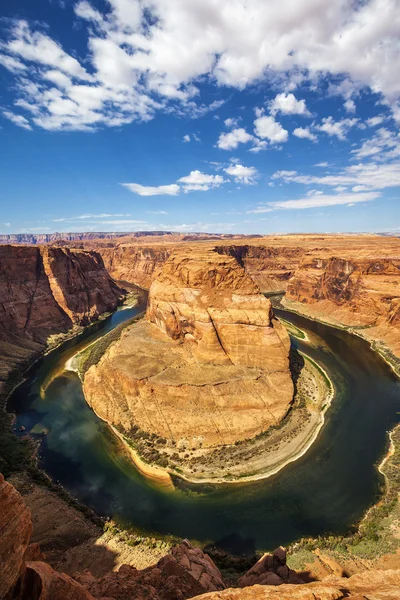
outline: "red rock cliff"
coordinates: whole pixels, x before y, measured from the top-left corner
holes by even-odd
[[[114,282],[105,269],[101,256],[97,252],[72,250],[54,247],[9,246],[0,246],[0,390],[8,375],[18,366],[42,350],[49,335],[68,331],[74,324],[85,325],[96,319],[104,312],[114,310],[123,294],[122,289]]]

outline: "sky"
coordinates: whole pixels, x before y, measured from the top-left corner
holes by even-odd
[[[261,234],[301,232],[400,232],[400,0],[139,0],[5,0],[0,7],[0,233],[31,233],[154,230]]]

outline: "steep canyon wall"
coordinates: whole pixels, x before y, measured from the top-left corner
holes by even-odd
[[[115,310],[123,294],[123,290],[115,283],[106,270],[101,256],[97,252],[72,250],[66,248],[21,246],[0,245],[0,394],[8,375],[43,350],[49,335],[66,332],[75,325],[86,325],[95,320],[104,312]]]

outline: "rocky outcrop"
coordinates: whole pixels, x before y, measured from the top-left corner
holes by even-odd
[[[288,567],[286,563],[286,552],[284,548],[280,547],[275,550],[273,554],[266,554],[242,577],[238,580],[238,587],[243,588],[257,584],[264,585],[282,585],[283,583],[296,584],[300,584],[304,583],[297,573]]]
[[[99,249],[106,267],[108,271],[114,279],[134,284],[147,289],[150,288],[155,272],[164,264],[173,250],[173,246],[165,245],[139,246],[137,245],[121,244],[113,248],[103,248]]]
[[[207,593],[198,597],[198,600],[346,600],[399,600],[400,570],[389,571],[367,571],[353,576],[349,578],[329,577],[320,582],[314,582],[301,585],[282,584],[277,587],[261,585],[255,585],[241,589],[230,589],[215,593]]]
[[[134,567],[126,565],[121,566],[118,572],[110,573],[99,579],[93,578],[89,572],[75,577],[96,598],[106,597],[115,600],[140,599],[149,598],[153,600],[170,600],[191,598],[207,591],[217,591],[225,588],[220,572],[211,559],[199,549],[196,549],[185,539],[181,544],[172,549],[171,554],[165,556],[155,565],[146,569],[139,571]]]
[[[105,269],[101,256],[97,253],[52,247],[6,246],[0,247],[0,385],[5,382],[10,374],[42,351],[49,336],[53,334],[66,332],[74,325],[85,325],[98,318],[103,312],[115,310],[124,292],[111,278]]]
[[[220,254],[213,249],[202,250],[189,248],[170,257],[151,286],[147,312],[147,321],[136,324],[125,331],[118,342],[111,346],[99,362],[87,371],[84,381],[84,392],[89,403],[100,417],[129,433],[133,428],[168,439],[173,444],[207,448],[251,438],[279,422],[286,414],[294,396],[288,358],[290,343],[287,332],[273,316],[271,305],[234,257]]]
[[[244,268],[246,272],[256,283],[263,293],[272,293],[283,292],[286,290],[288,282],[296,271],[305,252],[304,248],[298,246],[277,248],[263,244],[257,245],[241,245],[237,244],[229,246],[218,245],[217,250],[220,253],[230,255],[235,257]]]
[[[0,588],[0,599],[4,597],[8,591],[15,583],[24,570],[24,556],[28,546],[32,531],[32,526],[30,512],[19,493],[15,489],[14,487],[5,481],[2,474],[0,474]]]
[[[306,313],[330,322],[353,327],[369,328],[365,331],[368,338],[383,340],[399,357],[400,353],[400,256],[396,258],[374,258],[354,259],[337,257],[325,258],[315,258],[304,260],[289,283],[286,298],[291,302],[300,302]]]

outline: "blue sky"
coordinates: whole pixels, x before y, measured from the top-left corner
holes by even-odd
[[[398,0],[333,0],[284,0],[268,3],[263,0],[204,0],[192,3],[187,0],[15,0],[2,4],[0,53],[1,233],[71,231],[121,231],[161,229],[186,232],[199,231],[235,233],[400,231],[400,106],[399,102],[400,8]]]

